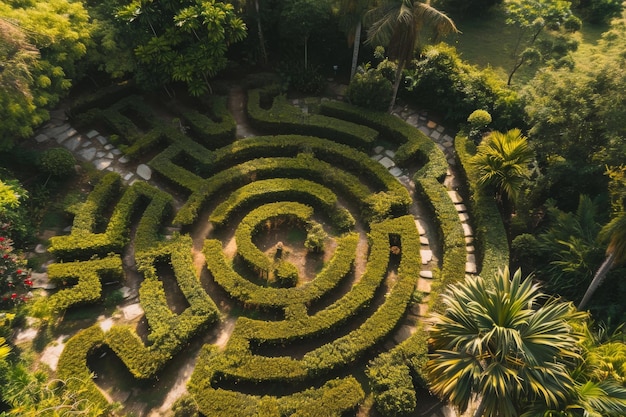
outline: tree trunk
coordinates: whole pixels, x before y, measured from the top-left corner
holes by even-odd
[[[473,417],[483,417],[484,411],[485,411],[485,407],[484,400],[483,402],[481,397],[479,400],[478,406],[474,413]]]
[[[362,24],[360,19],[355,30],[355,37],[353,47],[353,53],[351,70],[350,77],[351,81],[354,76],[356,71],[358,60],[359,51],[360,45],[361,34]]]
[[[578,309],[581,310],[585,307],[589,300],[598,288],[603,282],[607,274],[613,265],[614,264],[615,254],[612,252],[607,255],[607,256],[602,264],[597,271],[592,281],[586,291],[582,300],[578,306]]]
[[[397,95],[399,88],[400,83],[402,79],[402,74],[404,67],[404,61],[400,62],[398,62],[398,66],[396,71],[394,84],[393,87],[393,92],[391,101],[389,105],[388,112],[391,113],[395,104]]]
[[[259,10],[259,4],[258,0],[255,0],[254,4],[255,4],[256,13],[257,17],[257,26],[258,34],[261,50],[262,61],[264,66],[266,66],[268,62],[267,53],[265,45],[264,37],[262,29],[261,18]]]
[[[304,37],[304,68],[307,69],[308,67],[308,35]]]

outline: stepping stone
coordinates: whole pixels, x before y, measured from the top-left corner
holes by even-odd
[[[28,342],[34,340],[38,333],[38,329],[30,327],[21,331],[15,336],[14,343],[17,344]]]
[[[433,131],[430,135],[431,138],[435,140],[438,140],[440,138],[441,134],[441,133],[437,131]]]
[[[476,258],[474,254],[472,254],[468,253],[466,259],[468,260],[465,262],[475,264],[476,262]]]
[[[41,362],[46,364],[54,371],[56,371],[59,359],[59,358],[65,347],[64,341],[67,336],[61,336],[54,342],[49,344],[44,350],[40,358]]]
[[[389,171],[395,178],[399,177],[402,175],[402,171],[400,168],[396,167],[392,167]]]
[[[35,139],[37,143],[41,143],[46,141],[50,138],[48,136],[42,133],[39,133],[35,138]]]
[[[474,240],[473,236],[467,236],[466,235],[465,240],[466,245],[472,245],[474,241]]]
[[[471,227],[470,225],[466,223],[462,223],[463,230],[465,238],[466,237],[468,237],[473,236],[473,232]]]
[[[423,245],[429,245],[429,241],[427,237],[425,236],[420,236],[420,243]]]
[[[75,129],[71,128],[57,135],[56,138],[57,142],[60,144],[69,138],[78,134],[78,133]]]
[[[466,212],[467,210],[466,206],[464,204],[460,203],[456,203],[455,205],[456,211],[460,213],[462,212]]]
[[[456,204],[464,202],[461,196],[457,191],[452,190],[448,191],[448,193],[454,204],[455,203]]]
[[[445,151],[446,149],[442,144],[438,143],[436,145],[441,151]]]
[[[123,156],[118,159],[118,163],[125,164],[129,162],[129,158],[125,156]]]
[[[426,293],[430,293],[431,291],[432,284],[432,280],[428,279],[418,279],[417,285],[417,289],[422,292]]]
[[[453,142],[453,138],[447,134],[443,136],[443,139],[444,141],[452,143]]]
[[[433,121],[430,121],[430,119],[427,123],[427,127],[431,129],[435,129],[437,127],[437,123]]]
[[[68,226],[63,229],[63,232],[70,233],[73,227],[72,225]]]
[[[54,289],[58,286],[49,280],[48,275],[46,272],[41,273],[33,272],[32,271],[30,280],[33,282],[32,288],[37,289],[42,289],[49,290]]]
[[[432,279],[433,277],[433,272],[429,270],[421,270],[419,275],[423,278]]]
[[[95,130],[90,130],[86,135],[89,139],[93,139],[95,137],[99,135],[99,134],[100,133]]]
[[[104,145],[104,149],[108,151],[112,150],[114,147],[113,145],[109,143],[109,144]]]
[[[121,153],[123,152],[118,149],[113,149],[111,152],[112,154],[117,156],[123,154]]]
[[[428,264],[432,259],[433,257],[432,251],[431,250],[427,250],[421,249],[420,252],[422,263],[424,265]]]
[[[122,310],[125,319],[130,321],[142,316],[144,313],[144,311],[138,302],[137,304],[133,304],[123,307]]]
[[[395,164],[391,159],[387,157],[383,157],[382,159],[378,161],[381,164],[386,168],[388,169],[394,166],[395,166]]]
[[[130,287],[124,286],[121,289],[120,287],[120,291],[124,299],[130,298],[130,297],[134,295],[135,291],[133,291]]]
[[[93,144],[91,140],[84,140],[81,145],[81,148],[87,148],[91,146],[93,146]]]
[[[417,128],[423,133],[428,136],[430,134],[431,130],[425,126],[421,126]]]
[[[442,132],[443,132],[445,128],[443,128],[445,127],[440,125],[436,127],[436,130],[441,133]]]
[[[456,165],[456,160],[454,158],[450,158],[448,159],[447,160],[448,164],[454,166]]]
[[[114,324],[114,322],[112,318],[105,318],[107,319],[99,320],[99,325],[101,329],[105,332],[106,332],[112,328]]]
[[[453,145],[453,143],[449,141],[444,141],[443,144],[444,147],[447,148],[451,148]]]
[[[477,272],[477,268],[475,263],[468,263],[470,262],[466,263],[465,269],[466,273],[472,274],[476,274]]]
[[[388,157],[393,159],[395,156],[395,152],[391,150],[385,150],[384,153]]]
[[[107,153],[103,151],[99,151],[96,153],[96,157],[99,158],[101,158],[105,156],[106,154]]]
[[[425,223],[420,219],[416,219],[415,222],[417,228],[421,236],[426,234],[427,227]]]
[[[418,121],[418,119],[417,115],[410,115],[406,120],[407,123],[413,126],[416,126]]]
[[[133,179],[134,174],[132,173],[126,173],[128,174],[124,175],[123,179],[128,182],[132,177]]]
[[[399,344],[408,339],[413,333],[415,329],[413,326],[409,326],[405,325],[401,327],[395,335],[393,339],[393,341],[397,344]]]
[[[46,246],[40,243],[41,244],[37,244],[34,251],[36,252],[34,253],[42,254],[46,252],[47,251]]]
[[[105,156],[105,158],[110,159],[114,159],[115,157],[115,155],[111,152],[107,153]]]
[[[377,154],[379,154],[383,152],[384,148],[383,146],[377,146],[374,148],[374,152]]]
[[[139,177],[145,180],[150,180],[152,174],[152,170],[146,165],[144,164],[140,164],[137,168],[136,172]]]
[[[58,126],[50,129],[46,132],[49,137],[55,137],[60,134],[66,131],[71,127],[69,124],[65,123],[63,124]]]
[[[371,159],[378,162],[379,161],[383,158],[383,155],[377,154],[372,156],[371,155]]]
[[[103,145],[107,144],[108,140],[103,136],[99,135],[101,136],[97,136],[97,138],[96,138],[101,145]]]
[[[472,244],[471,246],[466,246],[466,251],[471,254],[474,254],[475,252],[475,248]]]
[[[461,221],[462,222],[467,222],[469,219],[469,215],[467,213],[461,212],[462,213],[458,213],[459,218]]]
[[[63,144],[64,147],[73,152],[77,150],[83,143],[83,139],[85,139],[81,136],[73,136]]]
[[[97,170],[104,170],[111,165],[112,161],[113,160],[107,159],[99,159],[95,161],[94,160],[94,164]]]
[[[88,148],[86,148],[78,152],[79,157],[80,156],[87,161],[90,161],[95,157],[96,153],[96,148],[92,147]]]

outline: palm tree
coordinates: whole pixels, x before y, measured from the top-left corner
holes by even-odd
[[[521,270],[517,270],[511,280],[508,267],[489,280],[478,277],[468,277],[465,282],[452,286],[443,296],[446,313],[434,315],[436,321],[430,333],[434,351],[425,367],[431,390],[464,412],[472,400],[478,401],[475,417],[486,416],[517,417],[527,408],[535,404],[541,404],[549,409],[557,409],[568,401],[576,386],[567,369],[579,358],[579,343],[582,337],[569,323],[584,318],[587,314],[576,311],[572,304],[546,298],[537,285],[530,279],[522,280]]]
[[[338,12],[341,26],[348,31],[348,42],[353,48],[353,52],[350,76],[351,81],[357,69],[359,51],[360,47],[363,18],[366,11],[369,7],[371,2],[370,0],[340,0]]]
[[[423,2],[416,0],[381,0],[378,6],[367,13],[366,17],[373,23],[369,29],[367,42],[376,45],[382,45],[386,47],[389,58],[398,62],[395,78],[392,98],[389,108],[389,113],[393,109],[404,68],[414,57],[415,50],[422,45],[422,37],[428,28],[432,30],[431,40],[435,40],[450,33],[455,33],[459,32],[452,20],[442,12],[431,6],[429,0]]]
[[[478,145],[477,154],[473,157],[472,164],[479,170],[479,177],[478,181],[480,185],[494,185],[498,191],[499,201],[505,195],[514,206],[517,202],[524,182],[529,176],[528,166],[534,158],[534,153],[529,146],[526,138],[521,133],[521,129],[511,129],[505,133],[493,132]]]
[[[622,212],[602,228],[599,234],[599,238],[603,241],[609,241],[606,252],[606,258],[597,271],[592,281],[589,285],[578,308],[582,310],[587,304],[594,293],[603,282],[607,274],[612,267],[626,261],[626,212]]]

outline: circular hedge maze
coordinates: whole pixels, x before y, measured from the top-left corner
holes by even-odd
[[[388,414],[415,407],[415,390],[427,349],[425,332],[417,322],[415,331],[401,340],[394,336],[413,305],[420,301],[415,287],[422,267],[420,233],[410,209],[416,199],[431,212],[440,260],[434,271],[435,286],[464,278],[466,263],[466,241],[456,209],[441,181],[448,170],[445,157],[430,139],[395,116],[365,111],[340,102],[323,101],[316,113],[305,114],[271,88],[248,91],[247,116],[254,129],[267,135],[235,140],[235,123],[222,98],[213,100],[211,115],[178,105],[168,107],[181,123],[165,122],[137,95],[104,94],[74,108],[75,122],[100,127],[117,140],[116,146],[131,158],[148,158],[159,188],[141,181],[125,187],[117,173],[106,174],[76,211],[70,235],[51,238],[49,249],[59,261],[48,268],[49,278],[64,287],[49,298],[58,310],[100,300],[105,281],[123,281],[128,270],[138,270],[142,278],[138,294],[148,328],[117,324],[105,328],[97,324],[79,332],[68,341],[58,363],[58,375],[94,401],[106,406],[107,398],[90,377],[90,359],[106,345],[138,380],[158,378],[165,365],[178,355],[184,355],[189,344],[228,322],[235,322],[224,343],[203,345],[187,388],[204,416],[352,416],[370,392],[378,410]],[[396,164],[409,168],[416,190],[410,191],[367,153],[381,140],[394,147]],[[173,276],[184,301],[173,310],[164,285],[164,276]]]

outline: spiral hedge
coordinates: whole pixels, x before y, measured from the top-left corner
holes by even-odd
[[[370,391],[382,412],[389,398],[415,407],[415,389],[427,351],[426,333],[418,327],[413,335],[389,350],[389,345],[413,303],[420,266],[420,235],[409,209],[416,198],[432,213],[441,253],[438,278],[442,283],[464,279],[465,243],[460,221],[441,181],[446,172],[445,156],[429,139],[394,116],[361,110],[343,103],[323,102],[319,114],[302,113],[274,88],[248,91],[247,113],[253,125],[265,135],[235,140],[232,116],[226,113],[223,99],[216,99],[210,112],[164,103],[185,130],[154,117],[153,107],[134,94],[101,108],[80,103],[80,121],[104,124],[119,136],[122,149],[130,155],[156,154],[149,163],[158,181],[171,187],[185,200],[177,203],[172,195],[143,182],[124,187],[116,173],[104,176],[83,203],[73,207],[74,219],[71,234],[50,239],[50,250],[60,262],[50,266],[50,277],[64,288],[51,297],[57,310],[100,300],[102,280],[123,280],[124,268],[134,267],[144,276],[138,294],[148,325],[148,334],[141,338],[133,325],[116,325],[106,331],[94,326],[71,337],[59,361],[58,375],[90,375],[86,359],[99,347],[108,345],[137,379],[157,378],[163,367],[195,337],[218,327],[225,316],[207,289],[217,286],[237,312],[235,326],[225,346],[206,344],[200,352],[188,388],[204,416],[343,416],[355,412]],[[271,240],[276,230],[300,230],[304,233],[320,225],[325,237],[322,252],[307,255],[327,259],[314,275],[293,263],[292,247],[301,241],[260,247],[259,240]],[[365,154],[381,138],[396,145],[396,163],[415,170],[413,195],[380,164]],[[169,306],[159,272],[165,265],[172,271],[187,307],[177,315]],[[366,362],[369,384],[362,384],[350,371]],[[93,381],[85,389],[90,397],[104,404],[106,400]],[[198,226],[208,230],[199,249],[190,234]],[[135,266],[124,264],[124,255],[132,244]],[[167,230],[172,224],[182,229],[178,234]],[[200,272],[193,265],[198,258],[203,262]],[[108,103],[101,96],[94,104]]]

